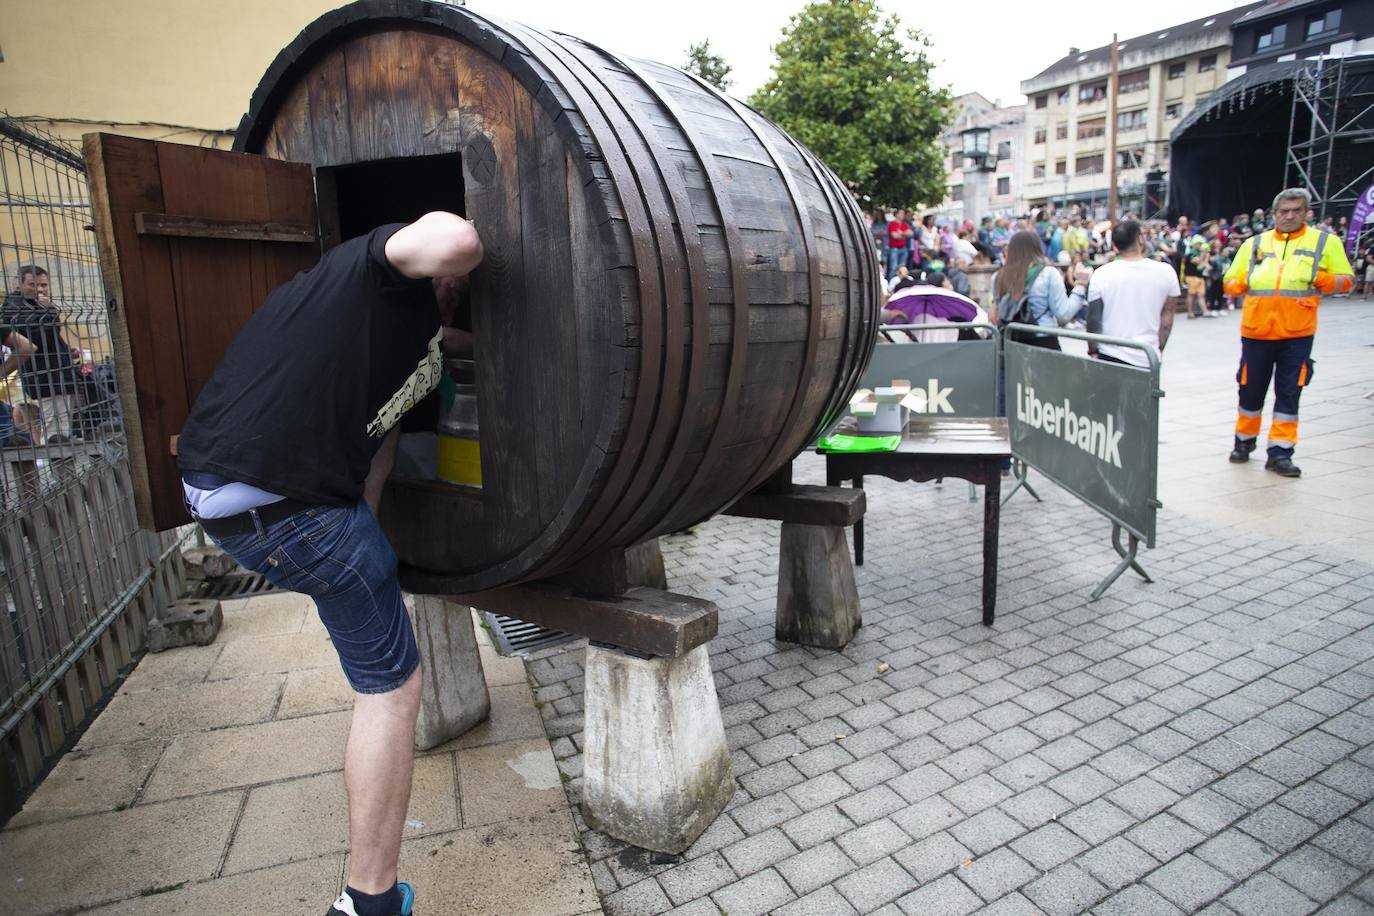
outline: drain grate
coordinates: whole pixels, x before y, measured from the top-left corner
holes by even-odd
[[[536,625],[508,616],[482,611],[481,616],[489,627],[493,640],[502,654],[508,656],[525,656],[542,649],[570,642],[576,639],[574,635]]]
[[[235,573],[212,580],[201,580],[192,587],[190,597],[198,599],[228,599],[244,597],[276,591],[276,587],[259,573]]]

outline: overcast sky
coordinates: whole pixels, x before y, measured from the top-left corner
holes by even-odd
[[[1008,0],[967,0],[940,3],[911,0],[882,0],[883,10],[897,13],[905,26],[923,29],[931,38],[936,80],[951,85],[956,95],[974,90],[1008,105],[1025,101],[1018,84],[1066,54],[1071,44],[1086,49],[1108,44],[1115,29],[1122,40],[1242,4],[1230,0],[1157,0],[1134,4],[1085,4],[1074,14],[1072,4],[1030,4]],[[632,0],[522,0],[518,3],[468,0],[473,9],[547,29],[566,32],[624,54],[682,66],[688,44],[706,38],[733,68],[731,93],[744,99],[768,79],[773,48],[790,16],[805,6],[803,0],[694,0],[653,5]]]

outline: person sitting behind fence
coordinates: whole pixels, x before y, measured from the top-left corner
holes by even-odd
[[[946,269],[945,274],[953,290],[963,296],[970,297],[970,283],[966,270],[971,263],[971,258],[957,253],[951,260],[950,266]]]
[[[897,289],[916,284],[915,280],[911,275],[910,270],[904,265],[899,267],[893,277],[886,281],[886,288],[889,293],[894,293]]]

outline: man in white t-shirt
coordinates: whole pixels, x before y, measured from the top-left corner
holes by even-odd
[[[1161,356],[1173,325],[1176,300],[1181,294],[1178,276],[1169,264],[1146,258],[1139,222],[1127,219],[1117,224],[1112,232],[1112,240],[1117,252],[1117,258],[1094,271],[1089,282],[1087,330],[1092,333],[1132,340],[1148,346]],[[1089,354],[1101,360],[1148,368],[1148,358],[1142,350],[1130,347],[1089,343]]]

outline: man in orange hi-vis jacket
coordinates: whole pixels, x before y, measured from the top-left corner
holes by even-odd
[[[1239,250],[1223,280],[1226,294],[1244,297],[1241,330],[1242,355],[1238,372],[1239,402],[1231,462],[1246,462],[1257,444],[1265,400],[1272,376],[1275,392],[1273,414],[1269,429],[1267,469],[1286,477],[1299,477],[1302,471],[1291,461],[1298,438],[1298,407],[1302,389],[1312,382],[1313,366],[1311,355],[1320,297],[1353,289],[1353,273],[1338,235],[1306,226],[1304,221],[1311,202],[1306,190],[1290,188],[1279,193],[1273,204],[1275,228],[1248,239]]]

